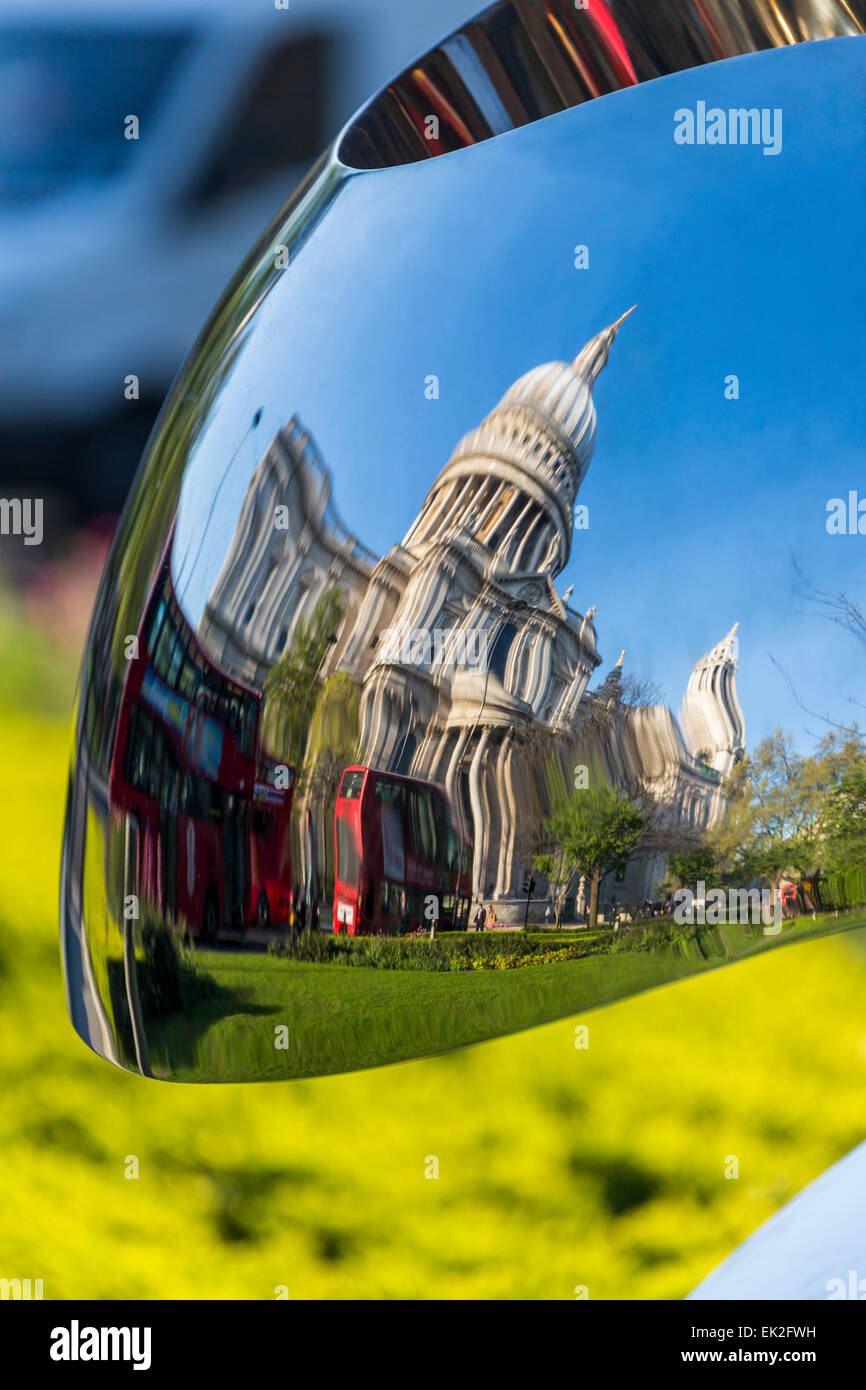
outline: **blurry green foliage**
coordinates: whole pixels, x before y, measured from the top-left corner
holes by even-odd
[[[139,1080],[94,1057],[75,1036],[67,1018],[57,942],[56,899],[68,735],[66,725],[8,710],[0,728],[4,793],[0,806],[0,1248],[4,1277],[43,1277],[46,1298],[273,1298],[279,1284],[297,1298],[572,1298],[579,1283],[595,1298],[679,1298],[780,1204],[863,1138],[866,1120],[866,1043],[862,933],[784,949],[585,1016],[589,1047],[576,1048],[574,1019],[431,1061],[292,1084],[184,1087]],[[740,1180],[725,1180],[727,1155],[739,1157]],[[425,1160],[439,1156],[439,1180],[425,1179]],[[126,1179],[131,1154],[139,1159],[139,1179]]]
[[[68,648],[58,644],[37,627],[27,622],[19,600],[0,579],[0,713],[5,710],[26,709],[57,716],[65,713],[70,708],[77,670],[77,665]]]

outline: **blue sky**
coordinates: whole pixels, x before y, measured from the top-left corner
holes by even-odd
[[[804,704],[835,719],[851,719],[847,696],[862,694],[864,653],[850,637],[811,616],[793,589],[793,556],[817,584],[866,598],[866,537],[827,536],[826,501],[856,488],[866,497],[863,324],[866,319],[865,164],[862,104],[866,40],[847,38],[752,55],[642,85],[424,165],[354,176],[262,308],[239,364],[229,377],[184,483],[177,552],[199,544],[202,511],[210,511],[216,480],[226,475],[205,536],[204,562],[180,591],[194,621],[222,563],[249,478],[270,437],[296,412],[312,432],[335,477],[335,501],[347,525],[379,553],[402,538],[459,437],[483,418],[515,378],[539,362],[574,357],[587,339],[637,301],[597,387],[598,434],[595,457],[579,498],[590,508],[590,530],[576,534],[571,561],[556,583],[580,611],[596,604],[599,646],[607,667],[625,646],[627,669],[656,681],[676,711],[693,663],[740,621],[740,696],[750,745],[780,722],[807,744],[822,725],[803,713],[772,657],[788,669]],[[766,158],[759,147],[683,147],[673,141],[674,111],[702,100],[721,107],[782,108],[783,152]],[[441,378],[440,400],[425,400],[424,381],[433,372]],[[590,269],[574,270],[573,247],[590,247]],[[725,377],[740,379],[740,400],[725,400]],[[263,421],[253,435],[248,422],[261,405]]]

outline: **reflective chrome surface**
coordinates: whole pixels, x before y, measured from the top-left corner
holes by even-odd
[[[855,0],[757,0],[746,5],[735,0],[708,0],[696,6],[677,0],[536,0],[499,0],[399,76],[364,108],[337,146],[341,160],[352,167],[368,169],[433,157],[464,147],[623,88],[700,65],[804,41],[862,34],[866,20],[866,8]],[[435,116],[435,133],[427,124]]]
[[[820,717],[843,726],[863,679],[840,634],[806,625],[793,586],[790,551],[820,586],[851,592],[862,573],[858,538],[828,535],[825,504],[862,480],[864,65],[859,8],[825,1],[811,5],[704,5],[700,28],[686,5],[498,5],[375,99],[273,223],[221,301],[165,405],[106,564],[84,662],[64,845],[60,922],[71,1019],[102,1056],[143,1074],[182,1080],[249,1080],[322,1074],[430,1054],[570,1014],[794,938],[857,924],[856,915],[665,933],[671,917],[635,924],[662,902],[666,855],[696,844],[724,820],[728,777],[775,724],[795,722],[806,746]],[[470,932],[482,907],[501,926],[523,926],[526,874],[537,877],[531,920],[542,926],[558,872],[551,814],[586,791],[633,806],[641,824],[593,893],[592,875],[576,875],[560,938]],[[754,143],[719,145],[707,129],[754,109]],[[422,114],[439,117],[438,160],[406,134]],[[599,936],[585,924],[597,904],[606,919]],[[416,968],[424,952],[443,968]]]
[[[772,1288],[775,1301],[862,1301],[866,1286],[862,1273],[866,1243],[861,1221],[851,1218],[859,1209],[866,1164],[866,1145],[860,1145],[821,1175],[773,1214],[694,1289],[688,1298],[697,1301],[762,1300]]]

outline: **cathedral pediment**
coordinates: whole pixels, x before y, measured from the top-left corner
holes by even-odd
[[[513,601],[522,603],[534,609],[553,614],[563,622],[569,622],[570,616],[549,576],[535,573],[526,574],[492,575],[491,578],[500,590],[505,592]]]

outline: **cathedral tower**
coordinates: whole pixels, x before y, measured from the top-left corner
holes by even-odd
[[[570,552],[575,500],[594,453],[596,425],[593,386],[607,362],[615,336],[630,311],[590,340],[573,362],[554,362],[535,367],[516,381],[481,425],[464,436],[434,484],[403,544],[417,556],[432,545],[457,536],[470,537],[492,553],[498,573],[556,576],[566,565]]]
[[[734,764],[742,757],[745,746],[744,719],[736,692],[737,650],[736,632],[739,624],[735,624],[727,636],[696,664],[690,677],[681,712],[681,724],[688,750],[722,775],[727,776]]]

